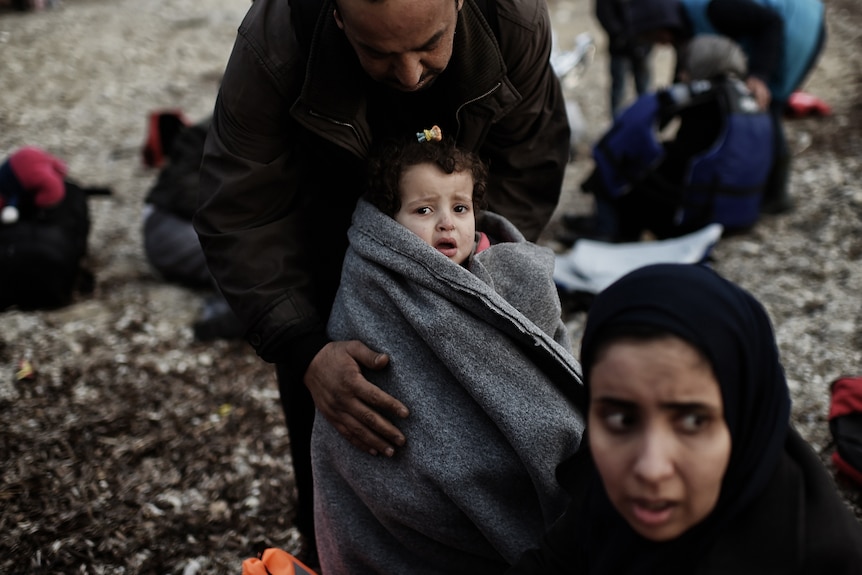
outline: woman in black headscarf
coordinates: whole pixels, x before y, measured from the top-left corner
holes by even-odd
[[[675,573],[792,574],[813,573],[846,574],[862,572],[862,526],[836,492],[832,479],[813,451],[790,425],[790,397],[768,314],[750,294],[704,266],[659,263],[636,270],[601,292],[591,307],[582,341],[581,358],[588,396],[587,448],[561,466],[557,474],[573,495],[573,503],[546,536],[540,549],[527,553],[508,573],[585,573],[594,574]]]

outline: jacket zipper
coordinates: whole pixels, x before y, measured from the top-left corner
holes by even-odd
[[[358,133],[352,123],[339,121],[324,115],[318,113],[312,109],[309,108],[309,114],[315,117],[329,122],[338,125],[347,127],[351,129],[358,138]]]
[[[319,119],[337,126],[345,127],[349,128],[354,135],[356,142],[362,147],[360,136],[358,131],[352,123],[337,120],[319,113],[310,108],[308,110],[308,114],[314,118]],[[342,141],[333,141],[339,146],[357,155],[361,158],[366,155],[366,150],[364,147],[358,155],[356,150],[350,148],[353,148]]]
[[[458,128],[456,136],[460,134],[461,125],[460,114],[464,107],[487,97],[499,89],[502,84],[503,83],[499,82],[497,84],[486,92],[474,98],[464,102],[457,108],[456,113],[456,121]]]

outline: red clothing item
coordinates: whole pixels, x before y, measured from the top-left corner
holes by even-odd
[[[476,247],[475,252],[477,254],[491,246],[491,242],[487,235],[483,232],[478,232],[478,238]]]
[[[43,208],[58,204],[63,198],[65,194],[64,178],[68,170],[66,164],[61,160],[36,147],[24,147],[12,154],[8,160],[10,166],[22,189],[33,194],[36,207]],[[4,201],[0,198],[0,207],[4,206]]]

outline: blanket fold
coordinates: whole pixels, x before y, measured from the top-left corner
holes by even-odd
[[[399,425],[408,441],[391,460],[357,451],[322,417],[316,419],[313,440],[317,542],[323,570],[327,575],[343,573],[498,573],[535,543],[564,508],[567,498],[554,477],[556,465],[577,450],[583,432],[581,368],[573,356],[553,280],[554,252],[528,242],[508,221],[490,212],[480,221],[484,231],[497,240],[505,240],[472,257],[467,269],[457,265],[367,202],[359,201],[349,233],[350,243],[328,329],[333,340],[357,339],[390,356],[390,366],[378,372],[367,371],[365,377],[407,405],[412,414]]]

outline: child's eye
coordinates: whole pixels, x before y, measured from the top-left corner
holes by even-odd
[[[455,206],[454,211],[457,213],[461,213],[468,212],[469,210],[469,206],[465,205],[459,205]]]
[[[426,215],[430,213],[431,211],[432,210],[428,207],[420,207],[416,209],[416,213],[422,215]]]

